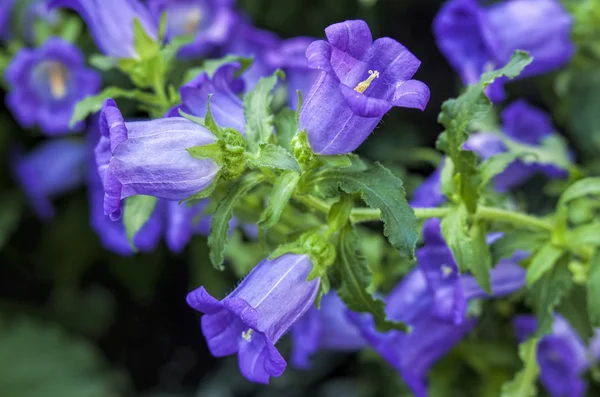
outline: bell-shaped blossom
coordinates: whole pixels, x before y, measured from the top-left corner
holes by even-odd
[[[236,73],[241,69],[239,63],[235,62],[222,65],[216,70],[211,78],[207,73],[203,72],[181,87],[180,93],[183,104],[169,112],[169,116],[179,116],[179,108],[184,112],[199,117],[205,117],[207,109],[208,99],[210,95],[211,113],[217,125],[221,127],[233,128],[243,134],[245,126],[245,119],[242,101],[238,95],[244,90],[244,82],[241,77],[236,77]]]
[[[540,368],[540,379],[547,392],[553,397],[581,397],[585,395],[586,385],[580,376],[589,368],[588,352],[584,343],[577,333],[573,330],[568,322],[561,315],[555,315],[551,333],[543,337],[538,343],[536,355],[537,361]],[[534,316],[522,315],[514,318],[513,322],[518,339],[523,342],[537,330],[537,321]]]
[[[186,148],[214,143],[216,138],[204,127],[181,117],[166,118],[148,121],[125,122],[120,111],[112,99],[107,99],[100,114],[100,132],[102,136],[95,150],[97,166],[105,188],[104,211],[113,220],[119,220],[122,214],[122,200],[133,195],[149,195],[168,200],[183,200],[203,190],[213,182],[220,167],[211,159],[196,160],[187,153]]]
[[[259,80],[272,74],[276,69],[268,62],[267,53],[271,50],[276,48],[279,44],[279,38],[270,31],[258,29],[245,22],[240,22],[233,31],[231,37],[222,50],[222,55],[234,55],[253,58],[253,64],[243,73],[242,77],[245,83],[245,87],[246,91],[251,91]]]
[[[33,209],[40,218],[47,219],[53,217],[54,211],[51,199],[71,190],[82,184],[85,174],[85,146],[83,142],[66,139],[59,139],[43,142],[30,153],[26,155],[16,152],[12,159],[14,175],[25,193]]]
[[[506,139],[522,144],[533,146],[538,146],[542,144],[543,140],[555,134],[550,118],[547,114],[524,101],[520,100],[512,103],[502,112],[502,134],[487,132],[482,132],[471,135],[463,148],[473,151],[483,160],[508,150],[505,143]],[[542,173],[551,179],[567,178],[568,171],[555,165],[528,162],[527,164],[520,160],[516,160],[512,163],[501,173],[495,177],[495,187],[500,191],[507,191],[521,185],[537,173]],[[569,153],[564,153],[564,157],[569,157]]]
[[[490,6],[485,6],[476,0],[450,0],[440,10],[434,21],[433,28],[438,46],[449,62],[458,73],[465,85],[479,82],[480,75],[484,72],[504,66],[509,60],[513,52],[518,49],[528,51],[533,58],[533,62],[521,73],[520,77],[539,75],[559,68],[569,61],[574,52],[574,47],[570,38],[572,19],[568,12],[564,9],[558,0],[515,0],[498,2]],[[504,94],[502,86],[506,79],[500,79],[489,87],[487,93],[493,101],[503,100]]]
[[[268,383],[270,378],[280,376],[286,368],[286,362],[275,347],[277,342],[299,318],[307,312],[313,304],[319,289],[320,279],[306,280],[312,268],[311,260],[305,255],[286,254],[276,259],[270,260],[266,259],[259,263],[237,287],[237,288],[221,301],[214,298],[202,287],[190,292],[187,297],[188,304],[193,308],[205,314],[201,319],[201,327],[212,355],[219,357],[237,354],[241,373],[248,379],[255,382]]]
[[[104,188],[94,158],[94,150],[100,138],[97,123],[88,130],[86,139],[87,143],[86,153],[88,194],[91,227],[98,236],[104,248],[114,253],[124,256],[133,255],[134,252],[128,240],[122,220],[114,222],[104,213]],[[154,250],[160,241],[163,229],[162,207],[158,204],[155,210],[148,220],[136,234],[133,238],[134,245],[140,252],[149,252]]]
[[[315,153],[326,155],[346,154],[353,151],[369,136],[381,119],[393,106],[424,109],[430,97],[429,89],[422,81],[410,80],[420,66],[420,61],[401,44],[390,38],[383,38],[373,41],[369,28],[364,21],[354,20],[332,25],[325,29],[327,41],[317,41],[312,43],[307,50],[308,66],[320,72],[304,101],[300,114],[300,129],[306,129],[310,144]]]
[[[436,293],[432,293],[431,277],[419,265],[402,280],[386,299],[386,315],[392,320],[406,322],[413,330],[409,333],[391,331],[384,334],[376,331],[372,317],[367,314],[349,313],[349,318],[358,326],[363,336],[374,349],[396,369],[417,397],[427,397],[426,377],[431,366],[456,345],[476,325],[476,319],[468,317],[464,311],[462,321],[449,321],[446,313],[448,303],[438,297],[445,295],[451,302],[456,293],[455,283],[438,283]],[[491,272],[491,280],[493,296],[503,296],[523,287],[525,283],[525,271],[510,261],[502,261]],[[461,293],[467,302],[474,299],[491,297],[477,285],[476,281],[472,276],[462,275],[457,280],[462,289]]]
[[[297,109],[298,103],[297,91],[300,91],[305,98],[320,72],[309,67],[306,56],[306,51],[309,46],[315,39],[307,37],[297,37],[289,39],[280,41],[276,47],[267,51],[265,57],[267,61],[273,68],[284,70],[286,78],[285,80],[288,91],[288,104],[293,110]]]
[[[297,322],[291,329],[291,334],[293,342],[292,359],[294,366],[305,369],[310,367],[310,356],[321,350],[349,352],[357,351],[364,347],[366,343],[357,327],[348,320],[347,313],[347,307],[335,292],[330,292],[322,298],[320,308],[313,307],[303,316]]]
[[[189,35],[194,35],[194,39],[190,44],[183,46],[179,52],[179,56],[187,58],[200,56],[204,55],[216,47],[224,44],[228,39],[234,26],[237,22],[237,17],[232,8],[234,0],[149,0],[148,5],[158,25],[163,13],[166,12],[167,22],[166,39],[170,40],[176,36]]]
[[[154,39],[158,39],[158,27],[147,7],[138,0],[50,0],[50,8],[63,7],[72,9],[84,20],[97,46],[104,55],[121,59],[138,59],[139,55],[134,47],[134,19],[138,20],[148,36]]]
[[[441,184],[441,172],[443,165],[441,165],[416,189],[413,193],[410,205],[415,208],[425,208],[436,207],[444,203],[447,200],[442,191]]]
[[[38,123],[43,132],[49,135],[57,135],[70,132],[69,125],[75,105],[82,99],[99,91],[101,84],[100,75],[95,71],[85,67],[85,59],[77,47],[67,42],[57,38],[51,38],[40,47],[36,49],[23,48],[16,55],[6,69],[5,77],[11,88],[7,96],[6,103],[21,126],[29,129]],[[78,123],[76,130],[81,127],[83,123]]]

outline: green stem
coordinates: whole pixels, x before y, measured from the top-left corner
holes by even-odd
[[[352,223],[357,223],[380,220],[381,214],[379,209],[363,208],[356,208],[352,210],[351,217]],[[438,218],[446,216],[451,210],[450,208],[415,208],[414,211],[417,219],[421,219]]]
[[[483,206],[479,206],[475,216],[480,219],[498,222],[509,223],[517,226],[521,226],[528,229],[539,229],[551,232],[553,229],[553,224],[536,217],[522,213],[490,207]]]

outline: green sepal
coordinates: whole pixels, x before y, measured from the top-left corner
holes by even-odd
[[[221,146],[218,142],[216,142],[208,145],[196,146],[185,149],[193,158],[200,159],[212,159],[216,163],[221,166],[224,164],[223,156],[223,152]]]
[[[538,376],[540,371],[537,361],[537,347],[539,339],[532,338],[519,345],[519,356],[523,364],[523,368],[515,374],[513,379],[502,386],[502,392],[501,397],[532,397],[537,396],[537,389],[536,385]]]
[[[302,172],[296,160],[285,148],[268,143],[260,143],[258,152],[254,153],[247,153],[247,162],[250,167],[255,168],[269,168],[283,170],[290,170],[298,173]]]
[[[332,205],[327,217],[327,222],[331,233],[338,232],[348,224],[350,220],[350,215],[352,210],[354,206],[354,200],[352,196],[347,194],[343,194],[337,202]]]
[[[270,228],[274,226],[279,221],[280,217],[297,187],[300,176],[296,171],[284,171],[276,180],[272,189],[267,206],[261,216],[258,226],[263,229]]]
[[[318,277],[326,277],[328,268],[336,261],[336,253],[335,246],[325,237],[320,233],[316,231],[310,231],[302,234],[295,242],[281,245],[270,254],[269,259],[275,259],[285,254],[290,253],[301,255],[306,255],[310,258],[313,268],[307,279],[309,281]]]
[[[123,223],[130,246],[134,251],[138,251],[133,242],[134,237],[137,233],[149,219],[154,211],[157,202],[157,198],[152,196],[139,195],[126,198],[123,208]]]
[[[138,56],[143,60],[151,58],[158,54],[160,50],[160,43],[148,35],[141,23],[136,16],[133,21],[134,43],[134,47]],[[119,12],[116,9],[115,12]]]

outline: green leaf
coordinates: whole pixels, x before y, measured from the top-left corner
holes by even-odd
[[[473,270],[473,264],[474,254],[473,243],[467,225],[467,221],[468,215],[464,206],[462,206],[455,209],[442,219],[441,224],[441,228],[442,234],[452,252],[454,257],[461,272]]]
[[[338,201],[332,205],[327,217],[327,221],[329,228],[331,232],[336,232],[340,230],[347,225],[350,220],[351,212],[354,206],[354,201],[351,195],[346,194],[342,195]]]
[[[224,251],[228,243],[229,222],[233,215],[233,209],[238,200],[254,187],[261,183],[264,178],[261,174],[251,173],[235,183],[219,202],[212,217],[210,234],[208,238],[208,244],[210,248],[210,258],[213,266],[222,271],[223,267]]]
[[[267,143],[260,143],[258,153],[250,155],[248,158],[248,164],[250,167],[261,168],[269,168],[295,171],[299,173],[301,172],[300,166],[294,157],[282,147]]]
[[[100,93],[93,96],[89,96],[78,102],[71,118],[70,125],[72,127],[78,122],[84,119],[89,115],[100,111],[105,100],[109,98],[122,98],[135,99],[145,103],[152,103],[153,99],[151,94],[136,89],[130,90],[124,89],[117,87],[107,87]]]
[[[134,47],[136,52],[141,59],[148,59],[157,55],[160,49],[160,44],[147,33],[144,28],[139,19],[136,17],[133,22],[134,42]],[[115,12],[119,12],[116,9]]]
[[[298,121],[296,113],[289,108],[285,107],[279,112],[275,118],[276,134],[277,139],[277,143],[291,153],[292,151],[292,145],[291,143],[293,138],[298,132]]]
[[[244,113],[246,121],[245,135],[250,151],[254,152],[257,150],[260,143],[267,143],[273,132],[273,115],[271,109],[271,105],[273,97],[272,92],[279,78],[283,78],[283,75],[279,70],[269,77],[261,78],[253,90],[245,94],[244,99]]]
[[[504,152],[493,156],[484,161],[479,167],[480,172],[481,176],[481,181],[479,186],[479,190],[488,185],[489,182],[497,175],[504,171],[508,165],[518,159],[518,154],[514,152]]]
[[[590,195],[600,195],[600,177],[589,177],[576,182],[567,189],[562,195],[559,202],[559,206],[566,206],[569,202],[578,198],[583,197]]]
[[[341,276],[341,285],[337,291],[339,296],[344,302],[350,310],[357,312],[367,312],[372,314],[376,326],[379,331],[384,332],[395,329],[405,332],[409,329],[406,324],[391,321],[386,318],[384,302],[373,297],[367,290],[371,282],[371,273],[367,263],[362,255],[358,250],[359,245],[352,227],[348,225],[342,230],[339,240],[339,252],[338,259],[334,265],[338,270]]]
[[[503,385],[501,397],[532,397],[537,396],[537,390],[536,383],[540,370],[536,360],[538,339],[533,338],[524,342],[519,345],[519,356],[523,363],[523,367],[515,376],[511,381]]]
[[[126,198],[123,210],[123,222],[129,242],[133,249],[135,250],[133,239],[136,234],[148,220],[152,214],[155,208],[157,202],[157,198],[152,196],[139,195]]]
[[[590,260],[589,269],[589,274],[587,284],[587,295],[588,313],[591,324],[595,327],[600,327],[600,250],[597,249]]]
[[[284,171],[276,180],[270,195],[268,204],[263,213],[259,222],[259,226],[262,228],[271,228],[278,222],[281,215],[293,194],[297,186],[300,176],[296,171]]]
[[[530,287],[536,282],[554,266],[564,253],[563,250],[554,246],[550,242],[545,244],[542,248],[535,253],[528,267],[526,276],[527,286]]]
[[[525,52],[516,50],[511,59],[506,66],[498,70],[486,73],[482,76],[478,84],[470,85],[462,95],[455,99],[451,99],[444,102],[438,120],[446,129],[440,136],[437,143],[438,148],[447,154],[453,160],[455,168],[456,182],[458,193],[468,209],[469,213],[475,213],[479,195],[478,190],[480,183],[476,167],[477,157],[473,152],[461,150],[468,137],[470,123],[483,120],[487,115],[492,106],[490,100],[484,95],[485,88],[497,78],[504,76],[515,78],[533,59]]]
[[[573,285],[571,275],[564,260],[562,260],[542,276],[527,292],[527,303],[535,309],[538,325],[536,336],[540,337],[551,332],[553,321],[553,313],[555,309],[560,303],[563,297],[569,293]]]
[[[483,220],[476,220],[473,224],[470,231],[470,235],[472,242],[473,259],[471,265],[471,271],[476,279],[481,288],[489,294],[492,294],[490,275],[490,271],[492,264],[490,249],[486,241],[487,225]]]
[[[328,170],[317,177],[321,183],[315,188],[336,192],[338,187],[343,191],[350,194],[360,193],[361,197],[369,207],[379,209],[384,223],[384,233],[395,248],[399,250],[402,257],[413,258],[416,244],[418,239],[417,222],[414,212],[407,202],[403,182],[378,162],[366,170],[352,167]]]
[[[100,54],[92,54],[89,58],[89,62],[93,67],[102,71],[108,71],[118,66],[113,58],[104,56]]]
[[[172,62],[176,59],[177,54],[182,47],[193,42],[194,38],[194,35],[183,35],[172,38],[160,51],[160,57],[165,65],[165,70],[167,70],[172,66]]]
[[[509,151],[514,154],[526,164],[534,163],[544,165],[555,165],[563,169],[569,169],[572,164],[569,153],[568,145],[565,139],[558,135],[553,135],[544,139],[540,145],[529,145],[504,137],[503,140]]]
[[[237,63],[240,65],[240,69],[234,74],[234,77],[239,77],[253,65],[253,58],[249,57],[244,57],[236,55],[228,55],[217,59],[208,59],[203,62],[202,66],[190,69],[186,73],[184,79],[184,83],[191,81],[201,73],[206,73],[210,79],[212,78],[217,69],[226,64],[231,63]]]
[[[550,237],[549,232],[542,232],[517,230],[505,232],[502,237],[494,242],[491,248],[493,259],[493,263],[496,263],[502,259],[511,258],[517,250],[520,250],[528,252],[535,252],[545,243],[549,241]]]

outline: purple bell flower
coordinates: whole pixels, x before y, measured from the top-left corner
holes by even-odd
[[[313,304],[319,289],[320,282],[319,278],[309,281],[305,281],[312,268],[311,260],[305,255],[286,254],[274,260],[265,259],[256,266],[231,294],[220,301],[214,298],[202,287],[190,292],[187,297],[188,304],[196,310],[205,313],[201,320],[201,327],[212,355],[218,357],[238,354],[240,371],[248,380],[261,383],[268,383],[271,376],[278,377],[283,373],[287,363],[275,347],[277,342],[301,316],[305,314]]]
[[[325,31],[328,41],[317,41],[312,43],[306,51],[309,67],[321,72],[305,99],[300,114],[300,129],[306,129],[310,144],[315,153],[326,155],[346,154],[358,148],[374,129],[382,118],[393,106],[424,109],[430,97],[429,89],[422,81],[410,80],[420,66],[420,62],[414,55],[398,42],[390,38],[381,38],[373,42],[370,30],[364,21],[356,20],[330,25]]]
[[[313,307],[303,316],[297,322],[291,329],[291,334],[293,342],[292,361],[295,367],[306,369],[310,367],[309,357],[320,350],[328,350],[350,352],[358,351],[367,344],[356,327],[347,318],[347,307],[335,292],[331,292],[322,297],[320,309]]]
[[[574,52],[574,47],[570,38],[572,18],[557,0],[519,0],[503,1],[487,7],[480,5],[477,0],[450,0],[442,8],[434,20],[433,27],[438,46],[453,67],[459,74],[464,84],[472,84],[478,82],[482,73],[505,65],[510,59],[513,52],[518,49],[528,51],[533,58],[533,62],[518,77],[534,76],[558,69],[569,61]],[[500,79],[490,86],[487,93],[491,100],[498,101],[504,98],[503,84],[507,79]]]
[[[234,76],[240,69],[239,62],[224,64],[216,70],[211,78],[205,73],[201,73],[192,80],[181,87],[180,92],[183,104],[169,112],[169,116],[179,116],[179,109],[188,114],[205,118],[209,96],[210,94],[211,113],[217,125],[221,127],[233,128],[243,134],[245,127],[245,119],[242,101],[238,95],[244,90],[244,82],[242,78]]]
[[[70,132],[69,124],[75,105],[82,99],[99,91],[101,84],[100,75],[95,71],[85,67],[85,59],[77,47],[67,42],[57,38],[51,38],[40,47],[36,49],[23,48],[17,54],[6,69],[5,77],[11,88],[7,96],[6,103],[21,126],[25,128],[30,128],[39,123],[42,131],[49,135],[58,135]],[[83,124],[79,122],[74,129],[80,129]]]
[[[163,12],[167,12],[167,24],[166,39],[170,40],[177,36],[193,34],[194,38],[193,42],[182,47],[178,55],[185,58],[202,56],[216,47],[224,44],[228,39],[234,25],[237,21],[237,17],[232,8],[234,0],[149,0],[148,6],[158,24]]]
[[[519,143],[535,146],[541,144],[544,139],[554,134],[554,129],[548,115],[542,111],[530,105],[526,101],[518,100],[506,107],[502,114],[502,132],[507,138]],[[520,160],[516,160],[495,178],[495,185],[498,191],[508,191],[521,185],[537,173],[542,173],[551,179],[559,179],[568,177],[568,171],[553,165],[533,164],[526,164]],[[471,135],[463,148],[473,151],[484,160],[494,155],[504,152],[508,149],[503,141],[502,136],[492,133],[482,132]]]
[[[203,190],[211,184],[220,169],[213,160],[207,159],[199,160],[192,157],[186,152],[186,148],[210,144],[216,139],[206,128],[181,117],[160,119],[148,121],[125,122],[120,111],[112,99],[106,99],[100,115],[100,132],[102,136],[95,150],[97,166],[105,187],[104,211],[113,221],[122,218],[122,200],[133,195],[148,195],[169,200],[183,200]]]
[[[447,200],[442,191],[441,184],[441,171],[444,164],[441,164],[413,193],[410,205],[415,208],[427,208],[436,207],[444,203]]]
[[[146,6],[138,0],[50,0],[50,8],[61,7],[70,8],[80,15],[88,27],[97,46],[105,56],[123,59],[138,59],[139,55],[134,46],[134,18],[138,19],[148,36],[156,40],[158,36],[158,27]]]
[[[267,51],[265,56],[269,64],[276,69],[281,69],[285,72],[288,91],[288,104],[293,109],[297,109],[298,103],[297,91],[300,91],[305,98],[319,74],[317,70],[309,68],[305,53],[307,49],[314,39],[307,37],[297,37],[281,41],[277,47]]]
[[[38,216],[43,219],[50,219],[54,214],[54,210],[50,200],[83,184],[85,172],[85,146],[82,142],[66,139],[58,139],[43,142],[30,153],[24,156],[17,152],[13,158],[13,170],[16,179],[24,191],[32,207]]]
[[[581,376],[589,366],[586,347],[577,333],[573,330],[568,322],[561,315],[555,315],[551,334],[544,336],[540,341],[537,347],[537,359],[540,369],[540,380],[549,394],[553,397],[581,397],[585,395],[586,385]],[[537,321],[534,316],[522,315],[514,318],[513,322],[518,339],[522,342],[537,330]]]

